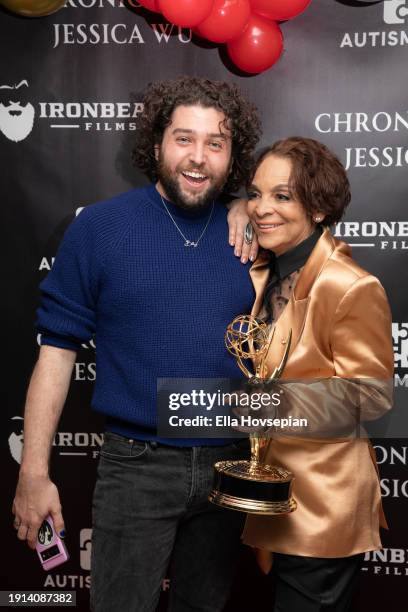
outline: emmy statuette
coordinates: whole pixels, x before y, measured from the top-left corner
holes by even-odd
[[[250,460],[221,461],[214,464],[214,481],[209,500],[215,504],[227,508],[254,514],[269,515],[287,514],[293,512],[298,505],[291,495],[294,477],[292,473],[280,467],[262,463],[260,451],[267,441],[256,433],[250,433],[250,441],[251,455]],[[236,358],[238,366],[248,379],[250,385],[264,388],[282,375],[288,356],[291,342],[291,330],[287,338],[285,352],[280,363],[271,374],[267,374],[266,359],[273,337],[274,331],[268,334],[268,325],[250,315],[240,315],[233,320],[226,329],[225,342],[228,351]],[[251,360],[255,365],[254,374],[249,370],[243,360]]]

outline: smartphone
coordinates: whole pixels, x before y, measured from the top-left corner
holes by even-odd
[[[38,535],[36,547],[37,553],[44,570],[47,571],[65,562],[70,558],[65,545],[55,530],[51,516],[48,516],[43,522],[38,532]]]

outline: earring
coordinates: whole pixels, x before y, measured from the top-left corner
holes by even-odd
[[[315,216],[314,221],[317,223],[321,222],[322,218],[321,220],[321,217],[316,217]]]

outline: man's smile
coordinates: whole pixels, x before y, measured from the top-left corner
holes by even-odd
[[[209,177],[206,175],[197,171],[182,171],[181,173],[183,177],[189,186],[200,187],[209,181]]]

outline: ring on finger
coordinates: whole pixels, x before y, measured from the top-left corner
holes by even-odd
[[[246,244],[250,245],[253,241],[253,228],[250,222],[248,222],[245,228],[244,239]]]

